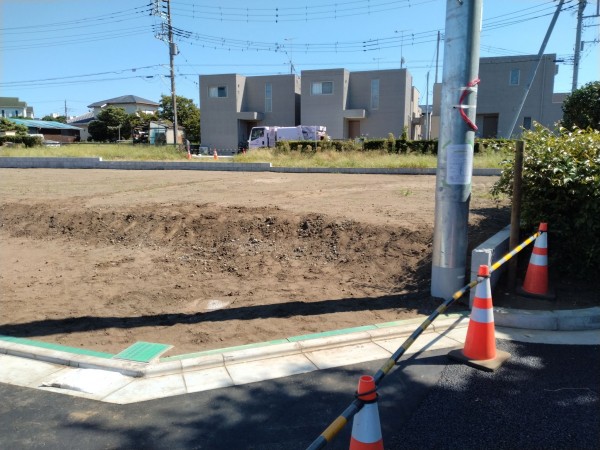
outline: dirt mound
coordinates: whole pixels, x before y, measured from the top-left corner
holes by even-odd
[[[1,170],[0,185],[3,195],[0,205],[0,299],[0,333],[115,353],[138,341],[160,342],[174,345],[172,355],[403,319],[430,313],[440,304],[429,298],[435,177],[370,175],[234,173],[183,171]],[[494,179],[474,176],[469,229],[470,243],[478,244],[508,223],[508,209],[486,195]]]
[[[277,338],[329,329],[316,314],[351,313],[365,309],[361,323],[400,319],[415,306],[415,294],[427,279],[432,234],[430,229],[412,231],[390,226],[378,226],[329,217],[323,214],[296,215],[278,208],[220,207],[216,205],[179,203],[114,209],[84,209],[39,203],[34,205],[4,204],[1,209],[0,225],[3,235],[10,238],[9,255],[31,269],[16,278],[41,300],[35,328],[29,323],[5,325],[0,328],[2,334],[43,338],[50,335],[63,344],[78,345],[82,331],[100,334],[92,346],[108,351],[117,351],[129,342],[131,329],[136,328],[136,340],[157,339],[140,336],[140,329],[159,324],[189,338],[188,344],[178,343],[178,352],[211,347],[223,337],[217,331],[224,321],[242,327],[250,320],[257,319],[255,336],[245,332],[228,344]],[[17,312],[22,306],[18,296],[19,284],[17,280],[4,293],[4,306]],[[271,332],[279,325],[271,324],[266,334],[261,320],[295,318],[297,322],[292,328],[285,326],[285,334]],[[61,308],[45,307],[49,295],[61,298]],[[59,258],[55,253],[56,246],[68,250],[68,258]],[[89,301],[82,301],[81,290],[97,292]],[[359,325],[349,317],[334,327]],[[34,240],[36,251],[29,250],[23,242]],[[387,311],[385,319],[378,310]],[[398,295],[396,306],[391,299]]]

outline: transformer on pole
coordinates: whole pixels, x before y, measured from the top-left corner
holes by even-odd
[[[446,0],[446,20],[444,36],[444,58],[442,83],[440,129],[435,196],[436,200],[433,249],[431,295],[435,297],[448,298],[456,291],[465,285],[467,249],[467,231],[474,149],[476,108],[476,91],[478,82],[480,37],[483,0]]]

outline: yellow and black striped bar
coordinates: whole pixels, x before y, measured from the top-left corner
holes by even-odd
[[[452,297],[446,300],[426,319],[417,328],[402,344],[374,375],[375,384],[378,385],[382,380],[391,370],[406,351],[414,342],[440,314],[444,313],[449,306],[478,284],[484,280],[484,278],[477,278],[453,294]],[[325,447],[363,406],[364,404],[361,400],[355,399],[319,436],[318,438],[314,440],[307,450],[317,450]],[[490,269],[490,274],[504,264],[534,241],[544,231],[537,231],[492,265]]]

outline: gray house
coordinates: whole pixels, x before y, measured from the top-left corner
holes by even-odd
[[[248,77],[236,74],[223,74],[221,75],[203,75],[199,77],[202,118],[202,144],[212,148],[237,150],[238,146],[247,141],[251,128],[258,125],[293,126],[300,124],[300,78],[294,74],[286,75],[260,76]]]
[[[406,130],[410,138],[417,138],[420,134],[421,113],[418,104],[418,91],[412,87],[412,78],[406,69],[350,72],[345,69],[303,70],[300,77],[293,75],[280,75],[247,77],[236,74],[208,75],[200,76],[200,96],[202,115],[202,144],[213,148],[234,150],[247,141],[251,128],[257,126],[323,125],[327,127],[327,134],[334,139],[345,139],[367,135],[372,138],[386,138],[390,132],[398,137]]]
[[[381,70],[371,71],[350,72],[345,69],[302,70],[302,89],[301,112],[302,124],[311,125],[325,125],[329,136],[335,139],[345,139],[366,136],[373,138],[386,138],[390,132],[398,137],[406,130],[409,137],[414,138],[420,134],[420,110],[418,106],[418,91],[412,87],[412,77],[406,69]]]
[[[538,60],[536,55],[480,58],[479,74],[480,82],[477,95],[476,125],[478,126],[477,136],[485,138],[496,137],[510,137],[510,128],[528,82],[530,72]],[[531,129],[533,120],[551,129],[563,117],[562,104],[566,94],[554,94],[554,78],[558,71],[555,54],[547,54],[543,56],[512,134],[518,137],[523,129]],[[432,128],[431,136],[437,138],[439,134],[439,125],[441,94],[442,85],[438,83],[434,86]]]

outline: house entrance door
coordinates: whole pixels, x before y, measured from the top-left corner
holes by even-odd
[[[360,137],[361,132],[360,129],[360,121],[358,120],[349,120],[348,123],[348,138],[350,139],[354,139]]]

